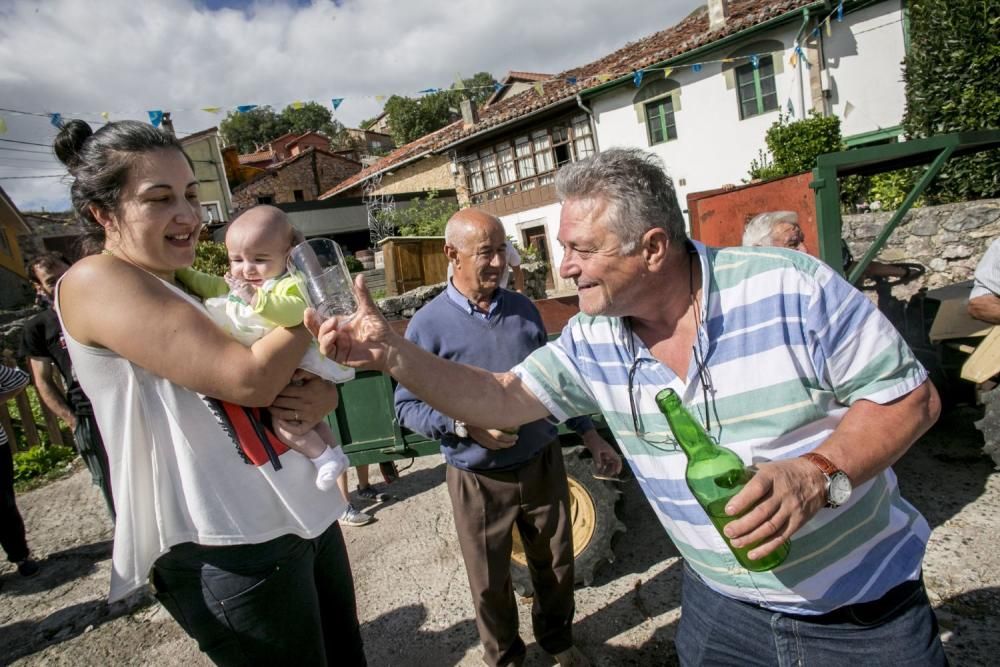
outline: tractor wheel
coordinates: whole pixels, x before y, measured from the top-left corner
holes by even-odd
[[[617,534],[625,530],[625,525],[617,518],[616,509],[621,493],[616,482],[598,480],[593,477],[591,459],[583,457],[584,449],[579,447],[563,450],[564,463],[568,480],[573,540],[575,583],[590,586],[596,572],[605,562],[613,562],[612,542]],[[533,586],[519,531],[515,525],[513,532],[513,547],[511,573],[514,590],[523,597],[533,596]]]
[[[991,457],[996,465],[1000,467],[1000,386],[978,394],[984,408],[983,418],[973,423],[984,436],[984,452]]]

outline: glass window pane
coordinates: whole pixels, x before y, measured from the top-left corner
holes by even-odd
[[[498,155],[500,171],[500,178],[503,183],[509,183],[516,180],[515,170],[513,160],[513,151],[508,145],[498,151]]]
[[[552,174],[547,174],[549,175],[544,175],[539,178],[539,185],[548,185],[554,183],[555,176]]]
[[[529,154],[527,157],[518,159],[517,163],[517,167],[520,178],[527,178],[533,176],[535,173],[535,166],[533,158]]]
[[[775,95],[776,91],[775,78],[772,76],[766,78],[761,76],[760,82],[762,94],[764,96],[771,95]]]
[[[742,114],[742,118],[748,118],[754,116],[758,114],[757,107],[756,99],[754,98],[743,103],[741,107]]]
[[[574,140],[574,146],[577,160],[584,159],[594,154],[594,150],[592,138],[593,137],[587,136]]]
[[[554,168],[554,161],[551,150],[545,149],[539,152],[536,145],[536,153],[535,158],[538,173],[549,171]]]
[[[474,192],[481,192],[484,188],[483,180],[481,172],[474,172],[470,174],[470,189]]]
[[[650,136],[650,140],[651,144],[660,143],[664,141],[663,132],[660,125],[658,124],[652,124],[649,126]]]
[[[515,140],[515,153],[518,157],[532,154],[531,153],[531,145],[528,137],[520,137]]]

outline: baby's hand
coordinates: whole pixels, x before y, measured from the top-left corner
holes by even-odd
[[[232,293],[252,307],[254,306],[257,296],[257,288],[249,283],[237,278],[233,277],[230,273],[226,273],[224,278]]]

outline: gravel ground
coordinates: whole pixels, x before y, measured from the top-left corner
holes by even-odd
[[[29,529],[29,542],[42,563],[41,575],[25,581],[6,562],[0,565],[0,663],[24,665],[105,665],[110,664],[207,665],[191,639],[154,603],[141,595],[110,607],[106,602],[112,534],[100,497],[85,471],[78,468],[71,476],[20,496],[19,503]],[[444,464],[438,455],[417,459],[390,490],[400,499],[371,509],[379,520],[364,528],[344,528],[354,570],[366,651],[372,667],[480,665],[478,640],[444,483]],[[947,417],[896,465],[904,495],[926,515],[934,528],[925,562],[925,580],[940,621],[947,654],[953,665],[995,665],[1000,654],[1000,547],[1000,476],[984,454],[968,414]],[[675,665],[673,640],[679,614],[680,559],[632,480],[622,483],[623,499],[620,514],[628,530],[617,541],[615,562],[601,570],[592,587],[578,590],[576,633],[580,645],[597,665]],[[529,645],[528,667],[553,663],[530,639],[528,607],[522,604],[522,628]]]

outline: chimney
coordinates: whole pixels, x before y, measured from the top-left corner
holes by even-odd
[[[711,31],[715,31],[724,28],[729,14],[728,0],[708,0],[707,4]]]
[[[460,108],[463,121],[466,128],[470,127],[476,124],[479,120],[477,110],[474,102],[470,99],[463,99],[460,104]]]
[[[170,112],[163,112],[161,123],[161,128],[167,132],[171,135],[176,137],[176,135],[171,118]]]

